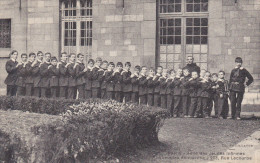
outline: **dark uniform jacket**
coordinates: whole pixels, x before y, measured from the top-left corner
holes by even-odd
[[[174,95],[174,82],[173,81],[175,80],[171,79],[168,79],[166,83],[166,94],[169,95]]]
[[[153,94],[154,92],[154,87],[153,82],[154,84],[153,77],[149,77],[151,78],[147,79],[147,93],[149,94]]]
[[[68,86],[71,87],[75,87],[76,85],[76,69],[74,68],[75,64],[76,63],[70,63],[67,68],[68,78]]]
[[[199,88],[201,83],[200,84],[200,79],[198,78],[196,79],[194,79],[190,81],[188,81],[189,91],[190,98],[191,97],[197,97],[197,93],[198,89]]]
[[[84,71],[85,67],[84,63],[77,63],[77,65],[75,69],[76,73],[76,84],[77,86],[82,85],[86,84],[85,83],[85,77],[84,76],[85,72]]]
[[[129,71],[122,71],[123,82],[122,86],[123,92],[132,92],[132,88],[131,77],[131,72]]]
[[[85,90],[90,91],[91,91],[92,85],[92,78],[91,80],[92,76],[92,70],[89,68],[88,68],[84,75],[85,81]]]
[[[132,87],[132,91],[135,92],[139,92],[139,81],[138,76],[135,76],[131,78]]]
[[[253,81],[254,80],[251,74],[244,68],[240,67],[241,68],[236,68],[231,71],[230,80],[230,89],[231,91],[244,92],[245,90],[245,85],[244,87],[245,79],[248,78],[248,82],[247,80],[246,85],[249,86]],[[237,82],[240,84],[235,84],[235,82]]]
[[[162,77],[159,79],[160,85],[160,94],[165,95],[167,90],[167,85],[166,78]]]
[[[188,96],[190,92],[189,91],[189,87],[188,82],[190,78],[191,77],[187,76],[181,79],[181,90],[182,88],[181,92],[182,90],[182,95],[184,96]]]
[[[192,72],[195,71],[199,74],[200,74],[200,67],[195,64],[197,63],[191,63],[193,64],[188,64],[182,69],[188,69],[190,73],[190,76]]]
[[[49,70],[50,83],[50,87],[58,87],[59,85],[59,68],[58,70],[57,66],[51,66]]]
[[[101,88],[101,82],[103,78],[103,76],[104,70],[98,67],[94,67],[92,70],[92,79],[91,77],[92,81],[92,88]]]
[[[113,92],[114,91],[115,77],[113,74],[113,71],[106,71],[104,78],[104,82],[105,82],[104,86],[106,86],[106,91],[111,92]]]
[[[175,78],[173,82],[174,86],[174,94],[175,96],[179,96],[182,95],[182,90],[181,85],[182,83],[180,78]]]
[[[25,82],[27,73],[26,72],[26,67],[24,67],[25,62],[24,64],[23,62],[23,64],[18,66],[17,73],[17,79],[15,85],[19,86],[20,87],[25,87]]]
[[[216,91],[218,95],[223,94],[228,95],[229,91],[229,84],[228,80],[223,79],[219,79],[217,82],[218,87],[219,86],[216,90]]]
[[[199,87],[197,91],[197,95],[199,98],[202,92],[202,87]],[[202,81],[204,79],[200,77],[199,80],[200,81]]]
[[[32,62],[30,61],[28,61],[28,62],[25,67],[26,67],[26,72],[27,70],[26,74],[27,74],[25,81],[26,84],[33,84],[33,77],[32,70],[33,70],[32,66]]]
[[[67,70],[66,66],[65,68],[66,64],[65,62],[61,62],[61,64],[59,64],[59,86],[63,87],[67,87],[69,83],[68,82],[69,78],[68,75]]]
[[[8,62],[7,60],[5,67],[8,74],[8,75],[5,80],[4,83],[7,85],[15,85],[15,83],[17,79],[17,67],[16,67],[18,63],[17,61],[9,60]]]
[[[100,78],[101,85],[101,89],[106,89],[107,85],[107,83],[105,81],[105,74],[107,71],[107,69],[101,69],[102,73],[103,72],[102,75],[101,80]],[[103,70],[103,71],[102,71],[102,70]]]
[[[162,76],[160,74],[156,74],[156,76],[154,80],[153,81],[154,89],[154,93],[160,93],[160,83],[159,78]]]
[[[201,83],[200,86],[200,91],[201,89],[199,96],[200,97],[205,97],[210,98],[211,96],[211,92],[212,82],[208,81],[204,83],[200,82]]]
[[[147,88],[148,81],[146,76],[144,75],[142,75],[139,80],[139,94],[140,96],[145,95],[148,93],[148,86]]]
[[[32,73],[33,79],[34,87],[40,87],[41,76],[40,73],[40,67],[42,62],[38,61],[36,63],[32,68]]]
[[[123,76],[121,75],[122,71],[122,70],[119,72],[117,72],[114,74],[115,78],[115,91],[119,92],[123,90],[122,89]]]
[[[49,88],[50,86],[50,80],[49,71],[48,67],[52,64],[50,63],[44,62],[40,67],[40,74],[41,78],[40,83],[40,87],[45,88]]]

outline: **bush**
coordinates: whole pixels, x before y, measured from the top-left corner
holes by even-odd
[[[62,120],[52,124],[39,126],[34,128],[34,132],[39,135],[41,140],[37,146],[42,147],[45,160],[42,162],[87,162],[93,159],[102,158],[108,158],[108,156],[113,156],[126,151],[158,142],[158,133],[159,129],[162,124],[162,119],[166,117],[167,113],[166,111],[159,108],[142,106],[131,104],[125,104],[110,100],[105,100],[93,99],[90,101],[71,106],[62,116]]]

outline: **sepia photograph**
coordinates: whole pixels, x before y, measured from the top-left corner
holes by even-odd
[[[260,163],[260,0],[0,0],[0,163]]]

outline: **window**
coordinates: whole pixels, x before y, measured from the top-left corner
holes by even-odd
[[[0,19],[0,48],[11,48],[11,19]]]
[[[158,56],[158,60],[157,63],[165,68],[172,69],[172,68],[177,69],[182,67],[185,65],[186,57],[189,56],[193,56],[197,64],[202,68],[207,69],[208,40],[208,0],[160,0],[158,4],[159,5],[158,32],[158,40],[157,42],[159,47],[157,52]],[[192,15],[190,14],[192,11]],[[174,9],[179,8],[176,10]]]
[[[61,7],[62,17],[61,21],[62,27],[62,40],[61,44],[62,50],[69,53],[73,52],[74,53],[81,53],[86,54],[90,56],[91,55],[92,37],[92,0],[64,0],[62,3]]]

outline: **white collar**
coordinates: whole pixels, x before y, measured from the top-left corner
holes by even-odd
[[[88,69],[93,69],[93,67],[87,66]]]
[[[241,67],[239,69],[242,70],[245,68]],[[238,67],[236,65],[235,69],[238,69]]]
[[[51,62],[44,61],[46,62],[44,63],[51,64]]]
[[[93,67],[99,68],[100,68],[100,67],[96,65]]]
[[[157,73],[156,76],[161,76],[161,74]]]
[[[38,59],[37,61],[41,63],[42,63],[42,61]]]
[[[14,62],[16,62],[16,60],[12,58],[9,59],[12,60]]]

